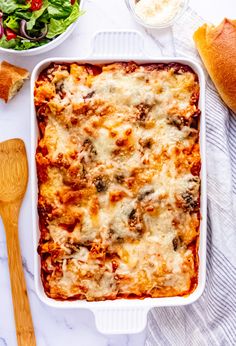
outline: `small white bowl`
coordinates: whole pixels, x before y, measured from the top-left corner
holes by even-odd
[[[25,50],[17,50],[4,48],[0,47],[0,52],[8,53],[20,56],[29,56],[38,55],[46,52],[51,50],[59,45],[64,41],[71,35],[80,19],[80,16],[76,21],[67,28],[67,30],[57,37],[48,43],[42,46]],[[80,11],[83,9],[84,1],[85,0],[80,0]]]
[[[176,14],[171,20],[164,22],[160,24],[155,25],[151,25],[147,23],[141,18],[136,14],[134,6],[135,2],[135,0],[125,0],[125,2],[129,11],[136,21],[138,23],[147,28],[154,29],[163,29],[172,26],[183,14],[187,8],[189,1],[190,0],[182,0],[179,11]]]

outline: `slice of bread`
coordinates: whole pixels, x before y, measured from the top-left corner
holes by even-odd
[[[6,102],[7,102],[12,98],[13,98],[23,85],[25,80],[29,77],[29,72],[25,69],[12,65],[5,61],[4,61],[0,63],[0,98],[1,98]]]
[[[196,31],[193,36],[196,46],[208,72],[212,79],[219,93],[229,108],[236,112],[236,20],[224,19],[220,25],[218,26],[209,25],[205,24]]]

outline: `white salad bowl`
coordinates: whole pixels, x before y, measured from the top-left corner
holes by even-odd
[[[72,33],[76,27],[80,18],[80,16],[76,21],[67,28],[65,32],[64,32],[54,39],[48,43],[42,46],[25,50],[17,50],[4,48],[0,47],[0,54],[2,52],[10,54],[12,54],[20,56],[31,56],[41,54],[51,50],[57,47],[58,46],[68,38]],[[84,0],[80,0],[80,12],[83,8],[84,4]]]

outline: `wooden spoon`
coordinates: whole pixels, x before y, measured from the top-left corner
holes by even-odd
[[[18,218],[21,204],[26,190],[28,178],[28,169],[26,152],[24,142],[19,139],[12,139],[7,141],[0,143],[0,213],[5,228],[7,244],[9,269],[14,310],[17,338],[19,346],[32,346],[36,345],[34,331],[28,298],[22,263],[18,234]]]

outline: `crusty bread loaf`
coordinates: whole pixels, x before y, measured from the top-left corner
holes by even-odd
[[[196,31],[193,36],[196,46],[208,72],[222,98],[228,106],[236,113],[236,20],[224,19],[222,23],[217,27],[205,24]]]
[[[29,72],[25,69],[12,65],[5,61],[2,61],[0,65],[0,98],[1,98],[6,102],[8,102],[18,91],[23,85],[25,79],[27,79],[29,75]]]

